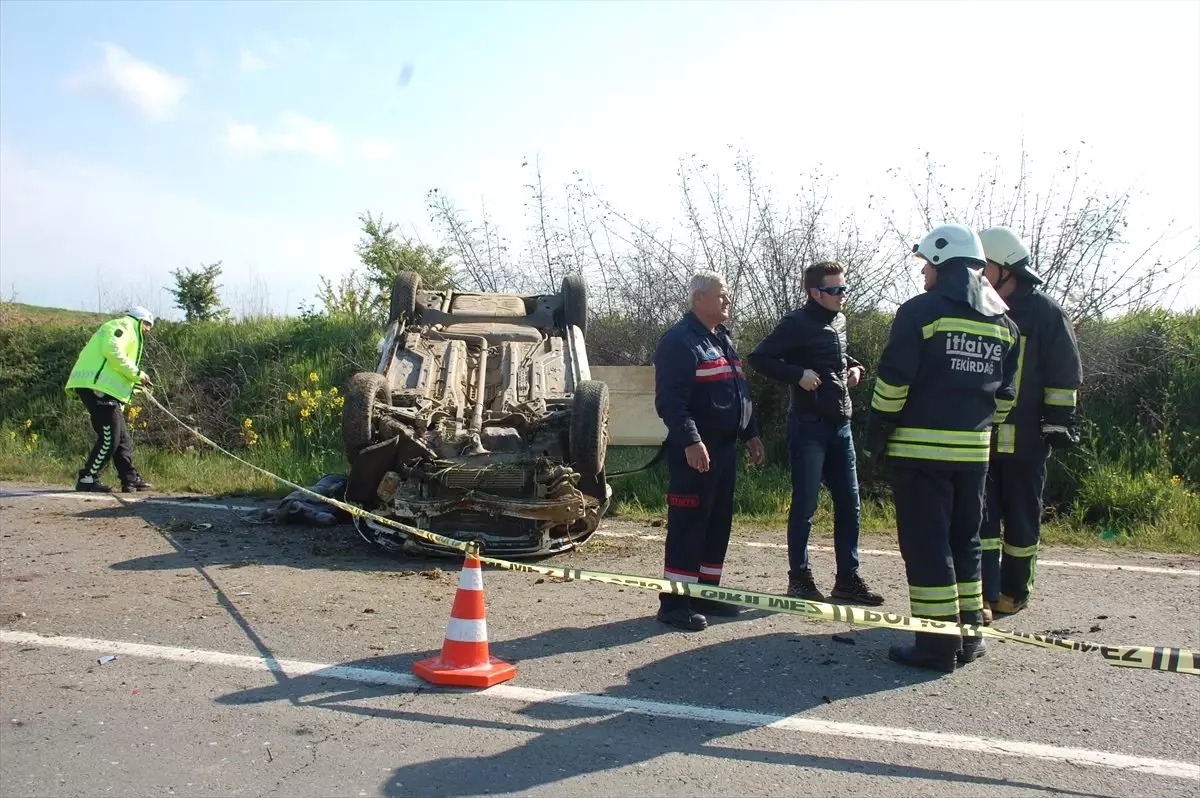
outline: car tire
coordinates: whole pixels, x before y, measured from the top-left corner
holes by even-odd
[[[561,285],[562,313],[561,321],[564,328],[568,329],[572,326],[577,326],[586,338],[588,315],[587,286],[582,276],[572,274],[564,277]]]
[[[388,325],[403,317],[406,323],[412,323],[420,317],[417,296],[421,289],[421,276],[415,272],[407,271],[398,273],[394,279],[390,299]]]
[[[603,480],[608,436],[609,394],[607,383],[588,379],[579,383],[574,394],[569,444],[572,468],[581,474],[580,489],[589,495],[603,499]]]
[[[360,372],[353,375],[347,384],[343,409],[342,430],[343,444],[348,460],[351,464],[362,449],[374,442],[375,432],[374,414],[376,405],[390,405],[391,397],[387,382],[384,376],[375,372]]]

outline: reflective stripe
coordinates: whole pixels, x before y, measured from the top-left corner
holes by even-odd
[[[983,606],[982,589],[982,581],[964,582],[957,583],[958,601],[958,607],[959,611],[977,611],[982,610]]]
[[[946,430],[904,427],[897,427],[889,438],[891,441],[922,443],[942,443],[957,444],[965,446],[988,446],[990,442],[990,428],[980,431]]]
[[[988,463],[990,451],[986,448],[976,450],[918,444],[889,443],[886,452],[890,456],[913,459],[965,463]]]
[[[959,610],[957,598],[955,600],[940,602],[926,602],[910,601],[911,611],[914,616],[937,617],[946,616],[957,617]]]
[[[1002,548],[1002,540],[998,537],[993,538],[989,537],[985,538],[981,538],[982,551],[1000,551]]]
[[[1015,448],[1016,426],[1012,424],[1001,424],[998,429],[997,442],[997,451],[1000,453],[1015,454]]]
[[[1044,389],[1044,403],[1051,406],[1075,408],[1077,400],[1077,391],[1073,389],[1068,389],[1050,388],[1048,387]]]
[[[909,392],[909,386],[893,386],[882,379],[877,377],[875,381],[875,393],[880,396],[889,399],[902,399],[906,398]]]
[[[1035,556],[1038,549],[1038,544],[1034,544],[1030,546],[1022,547],[1018,547],[1004,542],[1003,547],[1004,555],[1009,556],[1026,558]]]
[[[886,451],[888,455],[916,459],[971,463],[988,461],[991,436],[991,428],[981,431],[945,430],[899,427],[890,435]]]
[[[1010,331],[1004,326],[990,323],[951,317],[943,317],[922,328],[923,338],[927,340],[941,332],[957,332],[978,335],[997,339],[1010,344],[1013,343],[1013,337]]]
[[[909,591],[910,599],[919,601],[922,600],[929,601],[948,600],[957,598],[958,592],[955,585],[933,587],[909,585]]]
[[[905,399],[884,399],[877,392],[872,398],[871,407],[882,412],[897,413],[903,409],[905,403]]]
[[[876,377],[872,400],[871,407],[882,412],[897,413],[903,409],[909,390],[909,386],[893,386],[880,378]]]
[[[664,579],[690,583],[697,583],[699,577],[698,573],[676,571],[669,569],[664,569]]]
[[[461,642],[487,642],[487,631],[486,620],[467,620],[455,618],[450,618],[446,634],[446,640]]]
[[[464,567],[460,573],[459,589],[483,591],[483,582],[480,568]]]

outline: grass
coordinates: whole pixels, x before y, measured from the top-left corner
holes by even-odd
[[[1155,312],[1081,326],[1079,339],[1085,362],[1083,445],[1052,459],[1046,493],[1049,509],[1044,535],[1048,542],[1097,547],[1121,547],[1200,553],[1200,365],[1194,354],[1200,346],[1200,312],[1173,315]],[[378,327],[369,320],[306,315],[298,318],[188,324],[162,322],[148,339],[145,364],[156,382],[155,395],[189,422],[251,462],[303,485],[347,468],[340,447],[341,392],[352,372],[374,368]],[[62,384],[79,350],[104,315],[5,303],[0,304],[0,472],[5,478],[70,485],[93,435],[78,400],[63,393]],[[289,489],[210,450],[153,407],[137,401],[129,412],[139,468],[159,489],[221,495],[282,496]],[[735,496],[735,525],[744,534],[785,528],[790,499],[790,483],[781,428],[787,397],[777,387],[752,379],[767,445],[768,464],[756,470],[741,466]],[[651,522],[665,518],[666,473],[662,466],[614,480],[614,518]],[[894,518],[887,490],[869,484],[863,492],[863,533],[894,535]],[[851,346],[870,367],[886,334],[888,318],[854,318]],[[639,467],[655,455],[655,448],[611,449],[610,472]],[[823,492],[814,522],[818,535],[832,528],[831,503]],[[855,403],[855,438],[861,442],[868,388],[852,393]]]

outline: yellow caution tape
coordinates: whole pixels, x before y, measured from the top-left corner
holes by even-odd
[[[604,583],[706,599],[747,608],[790,614],[872,628],[883,628],[966,637],[985,637],[1026,644],[1048,649],[1097,654],[1111,665],[1200,676],[1200,652],[1182,648],[1146,646],[1111,646],[1053,636],[1003,630],[988,626],[933,621],[859,607],[811,601],[779,595],[649,577],[595,571],[559,566],[544,566],[479,556],[481,562],[503,570],[541,574],[566,580]],[[479,544],[447,537],[374,514],[348,503],[322,495],[251,463],[224,448],[181,420],[165,407],[147,390],[143,394],[161,411],[203,442],[236,461],[272,479],[357,517],[371,520],[443,547],[463,552],[477,552]]]

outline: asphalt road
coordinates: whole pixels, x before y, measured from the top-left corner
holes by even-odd
[[[994,642],[988,657],[945,677],[889,663],[886,648],[906,635],[757,611],[694,635],[670,630],[654,621],[655,595],[646,591],[484,570],[491,653],[517,665],[516,679],[486,691],[434,688],[411,675],[411,663],[439,651],[457,584],[456,563],[388,558],[365,547],[349,527],[322,529],[249,525],[235,511],[157,496],[144,501],[54,493],[61,489],[0,483],[0,792],[6,796],[178,795],[613,795],[1128,796],[1200,794],[1200,677],[1116,668],[1094,655]],[[1109,643],[1200,647],[1200,558],[1045,549],[1035,604],[999,626]],[[645,575],[661,573],[661,529],[611,521],[585,550],[554,559],[553,564]],[[727,585],[779,593],[786,571],[782,532],[739,533],[726,562]],[[863,574],[887,596],[886,610],[907,612],[902,566],[889,540],[864,540]],[[833,555],[823,546],[814,555],[819,582],[830,587]]]

